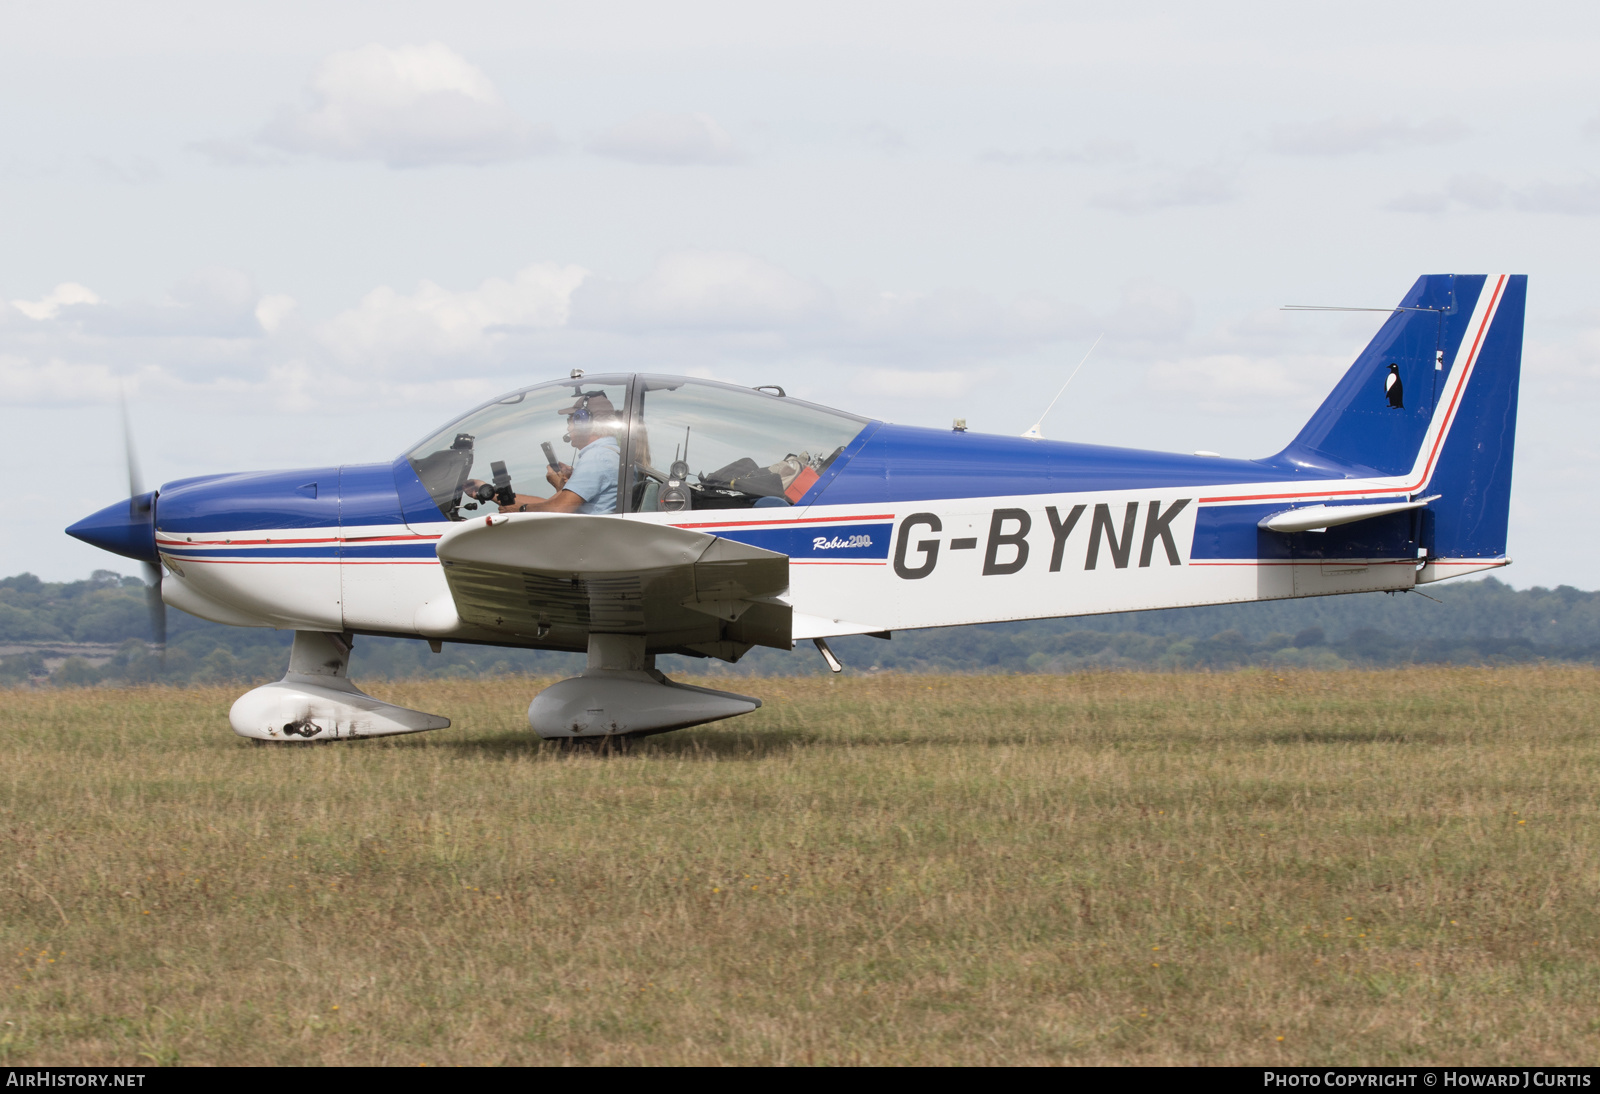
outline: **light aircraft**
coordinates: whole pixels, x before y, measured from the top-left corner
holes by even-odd
[[[450,721],[364,695],[346,676],[352,642],[364,635],[588,652],[585,671],[533,696],[527,717],[540,737],[591,740],[658,733],[753,711],[760,699],[672,682],[654,667],[658,654],[737,660],[755,645],[788,650],[809,639],[838,672],[827,638],[905,629],[1371,591],[1393,591],[1504,565],[1526,289],[1525,275],[1428,275],[1418,280],[1296,438],[1277,455],[1255,460],[1179,454],[894,425],[802,402],[777,387],[750,389],[678,376],[587,374],[525,388],[470,411],[391,462],[184,478],[106,508],[67,529],[72,536],[149,565],[161,603],[222,624],[295,630],[286,677],[241,696],[229,714],[236,733],[265,740],[329,740],[443,729]],[[577,450],[558,458],[558,438]]]

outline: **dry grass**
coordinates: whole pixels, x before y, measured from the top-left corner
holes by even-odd
[[[1595,795],[1600,671],[1578,668],[1324,673],[761,680],[768,706],[746,719],[652,739],[627,756],[570,755],[530,739],[523,718],[528,681],[393,683],[384,697],[452,714],[455,728],[417,738],[321,746],[252,746],[226,730],[227,691],[7,691],[0,725],[0,1063],[280,1063],[1595,1063],[1600,1051],[1600,836]]]

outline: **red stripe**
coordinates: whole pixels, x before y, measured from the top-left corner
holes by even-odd
[[[158,538],[157,545],[181,549],[188,547],[286,545],[337,543],[370,543],[394,541],[435,541],[442,537],[435,535],[407,535],[403,536],[346,537],[306,539],[263,539],[257,540],[235,539],[207,540],[181,540],[166,538]]]
[[[1354,560],[1332,559],[1235,561],[1192,561],[1188,564],[1192,567],[1251,567],[1274,566],[1301,566],[1322,565],[1326,563],[1350,563],[1352,567],[1357,563],[1368,566],[1414,565],[1425,560],[1407,558],[1382,560]]]
[[[174,560],[184,567],[201,564],[293,566],[304,565],[438,565],[438,561],[430,559],[403,560],[397,559],[363,561],[344,559],[313,560],[303,559],[240,559],[218,558],[195,558],[181,557]]]
[[[341,541],[336,537],[331,538],[262,540],[196,540],[190,539],[182,540],[157,538],[158,546],[181,548],[197,546],[238,545],[263,545],[268,544],[283,545],[337,543]]]
[[[835,560],[797,560],[790,558],[790,565],[864,566],[884,566],[888,564],[883,561],[857,561]]]
[[[796,518],[788,520],[710,522],[690,524],[673,524],[669,526],[684,529],[727,527],[775,526],[815,523],[841,523],[871,520],[894,520],[894,514],[881,514],[843,517],[837,516],[828,517]]]
[[[255,559],[193,558],[181,557],[175,560],[183,567],[202,564],[253,565],[339,565],[342,561],[338,559],[319,560],[297,559],[287,560]]]
[[[354,543],[391,541],[439,540],[441,535],[424,535],[414,534],[402,536],[354,536],[344,537],[342,541]]]
[[[435,559],[351,559],[347,558],[340,560],[343,565],[371,566],[378,565],[439,565],[439,561]],[[283,564],[290,564],[286,560]]]

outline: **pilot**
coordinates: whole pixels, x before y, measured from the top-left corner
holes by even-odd
[[[511,502],[499,505],[502,513],[539,512],[594,514],[615,513],[617,506],[620,451],[617,435],[622,422],[605,393],[579,395],[574,404],[557,412],[568,418],[568,438],[578,451],[573,465],[561,464],[546,471],[546,479],[557,492],[549,499],[517,493]],[[482,482],[472,479],[466,487],[468,493],[475,491]]]

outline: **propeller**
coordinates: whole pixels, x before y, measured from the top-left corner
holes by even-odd
[[[132,436],[125,392],[121,400],[122,420],[125,448],[125,463],[128,476],[130,519],[141,522],[153,519],[154,496],[146,493]],[[145,561],[143,565],[147,604],[153,638],[157,645],[160,658],[164,664],[167,640],[166,606],[162,596],[163,570],[159,562]]]

